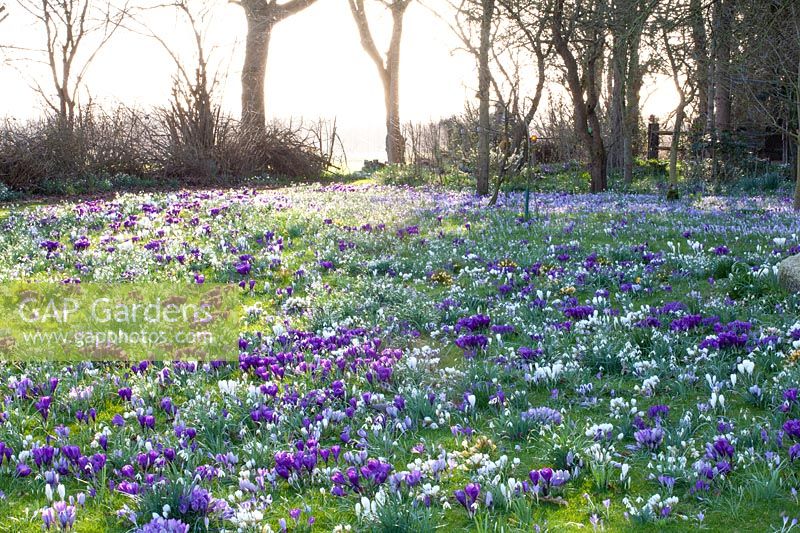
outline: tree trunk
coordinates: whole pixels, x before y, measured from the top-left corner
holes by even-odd
[[[248,10],[246,14],[247,22],[247,31],[244,62],[241,76],[242,90],[242,101],[241,122],[246,131],[263,131],[266,124],[265,101],[265,77],[272,27],[267,16],[263,17]]]
[[[564,63],[567,85],[573,104],[575,133],[587,150],[589,158],[588,168],[591,179],[591,193],[606,191],[607,185],[606,151],[603,141],[597,110],[599,91],[597,84],[597,63],[602,54],[602,39],[596,34],[583,71],[586,83],[585,90],[578,62],[575,57],[563,32],[564,0],[558,0],[555,4],[552,26],[554,47]]]
[[[800,57],[798,57],[797,84],[795,94],[795,102],[798,124],[798,129],[795,138],[795,188],[793,202],[793,209],[800,211]]]
[[[626,60],[627,52],[621,37],[615,37],[612,56],[610,62],[610,74],[611,78],[609,120],[610,124],[610,140],[608,150],[608,165],[609,171],[618,171],[624,167],[625,163],[624,147],[625,135],[625,87],[624,64]]]
[[[731,55],[731,35],[733,20],[731,0],[719,0],[716,7],[715,20],[715,55],[714,59],[715,71],[715,99],[714,103],[715,111],[715,128],[718,133],[729,132],[731,127],[731,75],[730,71]]]
[[[692,24],[693,53],[695,64],[695,82],[698,93],[698,111],[694,129],[701,132],[706,131],[708,124],[709,98],[709,82],[710,84],[707,36],[701,0],[691,0],[690,9]]]
[[[678,153],[680,138],[683,122],[685,118],[685,111],[686,103],[685,98],[681,97],[679,104],[676,110],[676,114],[670,150],[669,173],[669,189],[673,194],[677,194],[678,184],[678,175],[677,171]],[[668,191],[668,197],[671,195]]]
[[[607,178],[606,153],[603,141],[599,131],[599,121],[597,121],[597,128],[592,133],[591,147],[589,153],[589,172],[591,180],[590,189],[592,193],[604,192],[607,188]]]
[[[388,79],[384,79],[384,90],[386,113],[386,126],[387,130],[386,143],[386,149],[389,164],[405,164],[405,139],[402,134],[400,117],[399,86],[399,82],[397,72],[393,73],[389,73]]]
[[[390,164],[405,164],[405,140],[402,135],[400,116],[400,102],[399,81],[401,46],[404,14],[411,0],[394,0],[390,3],[383,2],[391,11],[393,25],[391,38],[385,61],[376,46],[368,22],[363,0],[349,0],[349,6],[361,38],[362,46],[373,61],[379,74],[384,90],[387,129],[386,142],[387,159]]]
[[[389,164],[405,164],[405,141],[401,130],[399,81],[400,61],[404,11],[399,9],[392,9],[393,27],[391,41],[387,55],[386,68],[383,75],[386,109],[386,122],[387,128],[386,147]]]
[[[800,211],[800,129],[797,133],[797,136],[795,146],[795,169],[796,181],[793,202],[793,207],[795,211]]]
[[[797,90],[795,93],[795,101],[798,123],[798,129],[795,138],[795,181],[796,181],[794,194],[793,205],[794,210],[800,210],[800,58],[798,58],[797,85]]]
[[[606,165],[606,152],[600,128],[600,121],[597,116],[598,89],[597,84],[597,60],[602,54],[602,43],[598,37],[594,43],[594,49],[589,52],[589,57],[583,73],[586,77],[586,100],[584,100],[584,88],[578,63],[563,32],[564,1],[556,1],[552,25],[553,33],[553,44],[565,67],[567,84],[572,100],[575,124],[575,133],[589,152],[589,175],[591,179],[591,191],[595,193],[605,191],[608,186],[608,177]]]
[[[635,156],[634,155],[633,142],[632,135],[627,131],[623,140],[623,153],[624,157],[623,176],[624,182],[629,185],[632,184],[633,179],[634,161]]]
[[[587,98],[585,103],[587,132],[590,137],[589,149],[589,170],[591,178],[591,193],[598,193],[607,190],[607,155],[603,139],[600,121],[598,114],[599,87],[597,87],[597,72],[595,68],[595,62],[590,58],[587,67]]]
[[[639,130],[640,106],[640,94],[643,81],[639,54],[640,38],[637,34],[631,45],[627,76],[623,125],[623,172],[624,182],[629,185],[633,182],[635,147]]]
[[[491,44],[491,26],[494,9],[494,0],[482,0],[483,13],[482,11],[479,59],[479,121],[478,144],[478,154],[476,178],[477,194],[483,196],[489,194],[490,154],[491,125],[490,120],[490,91],[491,73],[489,69],[489,51]]]

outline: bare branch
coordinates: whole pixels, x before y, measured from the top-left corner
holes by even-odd
[[[364,4],[364,0],[348,0],[350,8],[358,29],[362,45],[367,54],[373,61],[377,67],[382,73],[386,72],[387,67],[381,54],[378,50],[371,32]]]
[[[43,31],[44,39],[43,47],[40,51],[48,67],[55,99],[36,81],[35,89],[43,98],[48,106],[56,112],[57,116],[66,126],[71,127],[77,104],[78,95],[84,84],[85,77],[100,52],[109,42],[128,15],[128,3],[118,8],[113,7],[110,0],[100,7],[90,0],[17,0],[18,5],[35,19]]]

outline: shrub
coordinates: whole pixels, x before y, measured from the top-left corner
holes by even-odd
[[[167,185],[214,186],[235,184],[247,178],[265,175],[288,178],[317,178],[331,165],[328,156],[321,153],[312,130],[278,123],[271,124],[264,131],[248,132],[242,130],[239,123],[213,107],[210,114],[197,111],[177,97],[171,107],[158,109],[149,114],[134,108],[118,107],[108,113],[95,105],[81,109],[73,123],[67,124],[53,116],[23,122],[8,119],[0,127],[0,183],[12,193],[59,195]]]
[[[0,181],[10,188],[31,193],[51,193],[68,192],[70,183],[84,179],[88,176],[106,176],[118,174],[146,175],[154,165],[147,144],[148,117],[133,109],[120,107],[108,114],[93,106],[82,109],[71,126],[53,117],[47,117],[22,123],[8,119],[0,130]]]

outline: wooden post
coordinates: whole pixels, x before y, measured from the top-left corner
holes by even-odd
[[[659,153],[659,124],[655,116],[651,115],[649,119],[647,138],[648,142],[647,155],[647,159],[658,159]]]

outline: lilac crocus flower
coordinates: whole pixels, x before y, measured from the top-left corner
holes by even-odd
[[[74,505],[70,505],[63,501],[53,503],[53,506],[58,522],[60,529],[66,531],[71,529],[74,525],[76,517],[76,510]]]
[[[190,526],[177,519],[167,519],[160,517],[155,517],[148,523],[134,531],[134,533],[188,533],[190,530]]]
[[[554,409],[543,406],[541,407],[537,407],[531,408],[526,411],[522,412],[520,416],[523,421],[528,421],[537,422],[544,425],[560,425],[563,420],[561,413]]]
[[[651,451],[656,450],[662,442],[664,437],[664,432],[661,428],[658,427],[654,428],[647,428],[639,430],[633,434],[639,448]]]
[[[537,470],[533,470],[529,472],[529,478],[532,484],[532,488],[535,494],[542,494],[544,497],[550,495],[552,489],[563,486],[571,477],[570,473],[565,470],[554,470],[548,467]]]
[[[56,524],[57,519],[55,511],[51,506],[47,508],[42,510],[41,514],[41,518],[43,522],[43,526],[45,530],[49,530],[52,526]]]

